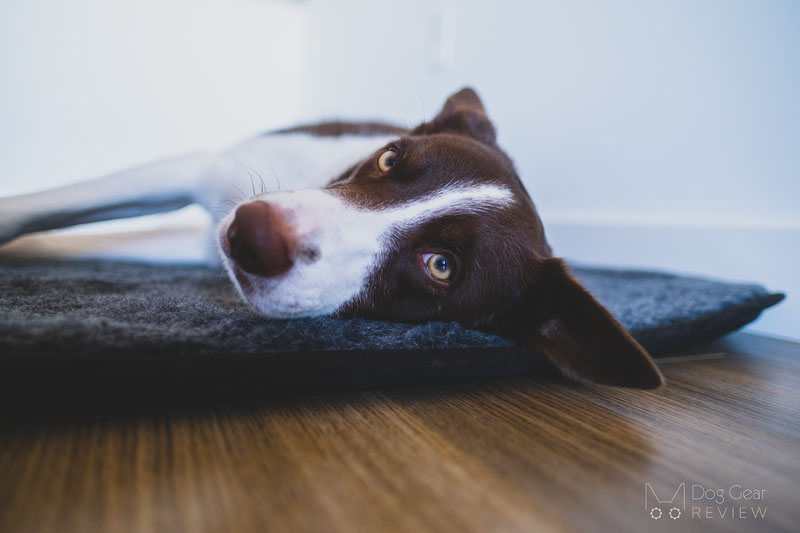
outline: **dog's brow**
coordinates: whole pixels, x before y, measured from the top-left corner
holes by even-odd
[[[513,194],[511,190],[505,187],[494,185],[481,184],[477,185],[446,188],[423,200],[416,199],[402,205],[382,209],[378,212],[391,220],[391,225],[412,225],[435,216],[464,213],[477,213],[509,206],[514,202]]]

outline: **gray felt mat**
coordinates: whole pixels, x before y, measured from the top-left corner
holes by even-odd
[[[167,266],[113,262],[38,262],[0,264],[0,366],[5,359],[34,369],[60,362],[61,369],[80,361],[101,364],[189,361],[180,372],[205,368],[210,374],[236,361],[272,361],[261,371],[271,373],[270,380],[294,364],[294,377],[315,383],[359,374],[358,383],[369,384],[372,378],[363,372],[405,374],[405,381],[414,381],[415,377],[503,375],[532,370],[540,356],[527,350],[515,349],[512,341],[448,323],[413,325],[353,319],[322,318],[274,321],[259,317],[240,301],[226,277],[217,270],[196,266]],[[575,267],[573,272],[654,356],[721,336],[753,321],[763,309],[780,302],[784,295],[769,292],[759,285],[726,283],[654,272]],[[315,366],[328,366],[321,377],[315,374]],[[342,371],[333,371],[339,361]]]

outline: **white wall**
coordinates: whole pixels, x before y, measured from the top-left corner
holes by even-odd
[[[467,83],[476,87],[540,209],[556,251],[576,260],[661,267],[733,279],[752,280],[789,292],[789,299],[754,326],[769,333],[799,338],[800,267],[800,99],[796,96],[800,73],[800,2],[727,0],[496,2],[442,0],[395,2],[340,1],[190,0],[123,2],[35,0],[0,5],[0,195],[83,178],[170,153],[225,143],[263,129],[322,116],[381,117],[410,125],[432,115],[448,93]]]
[[[162,157],[200,148],[224,146],[245,136],[292,121],[297,116],[301,64],[297,58],[305,53],[304,23],[294,3],[251,0],[145,0],[108,2],[101,0],[28,0],[21,2],[0,0],[0,190],[0,194],[16,193],[93,176]]]

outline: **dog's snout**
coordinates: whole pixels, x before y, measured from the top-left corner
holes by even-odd
[[[289,247],[288,236],[280,221],[280,217],[275,208],[263,201],[252,201],[239,206],[227,231],[227,236],[230,247],[230,255],[242,269],[252,274],[267,277],[273,277],[288,271],[292,266]]]

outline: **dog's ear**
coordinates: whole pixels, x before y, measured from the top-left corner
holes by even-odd
[[[656,388],[663,384],[663,377],[648,354],[601,304],[596,301],[570,274],[561,259],[546,259],[536,265],[529,287],[516,304],[495,321],[497,331],[513,339],[519,344],[529,346],[546,357],[568,377],[579,381],[645,389]]]
[[[448,98],[439,114],[432,120],[422,124],[413,130],[412,134],[449,133],[454,133],[467,135],[489,145],[494,145],[496,140],[496,133],[493,125],[489,119],[478,95],[472,88],[465,87]]]

